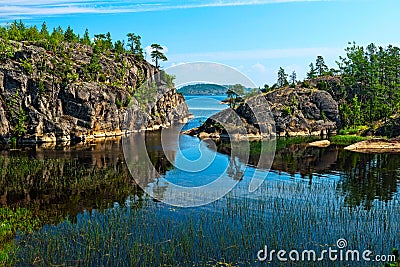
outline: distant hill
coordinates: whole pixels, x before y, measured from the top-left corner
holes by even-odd
[[[184,95],[226,95],[226,93],[231,85],[226,85],[206,84],[195,84],[193,85],[187,85],[177,89],[177,92],[181,93]],[[244,88],[244,92],[247,93],[251,92],[254,89],[250,88]]]
[[[213,84],[196,84],[192,85],[188,85],[184,86],[177,90],[178,92],[183,94],[184,95],[226,95],[227,87],[229,86],[224,86]]]

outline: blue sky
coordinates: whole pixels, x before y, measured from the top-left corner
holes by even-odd
[[[275,83],[277,71],[281,65],[289,73],[295,70],[298,74],[298,78],[302,79],[307,71],[309,63],[322,54],[329,66],[336,67],[335,60],[344,53],[344,49],[349,41],[355,41],[359,44],[366,45],[373,42],[379,45],[400,45],[400,1],[396,0],[280,0],[202,0],[173,1],[169,0],[140,0],[134,1],[116,0],[90,1],[39,0],[35,1],[23,0],[6,1],[0,0],[0,19],[2,23],[16,19],[23,19],[26,23],[40,25],[45,20],[50,28],[60,25],[65,29],[69,24],[79,33],[83,33],[87,27],[91,34],[111,32],[113,39],[125,39],[126,33],[133,32],[142,36],[143,47],[156,42],[166,47],[169,61],[163,63],[163,68],[184,62],[207,61],[226,64],[237,69],[245,74],[261,87],[264,83]]]

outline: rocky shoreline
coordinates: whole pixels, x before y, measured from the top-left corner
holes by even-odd
[[[315,89],[303,88],[283,88],[248,98],[235,109],[226,109],[212,116],[200,127],[184,132],[184,134],[196,136],[202,139],[206,138],[219,139],[231,138],[232,139],[267,139],[279,136],[314,136],[335,134],[340,124],[338,105],[328,92]]]
[[[186,123],[190,115],[184,97],[177,92],[169,76],[146,61],[137,59],[133,54],[117,54],[109,51],[101,54],[95,54],[93,47],[74,43],[64,43],[62,51],[58,53],[24,42],[11,42],[14,48],[14,57],[0,58],[0,143],[7,143],[12,140],[22,143],[36,143],[92,140],[97,138],[112,137],[145,130],[153,130],[179,123]],[[140,90],[142,86],[152,87],[154,84],[155,89],[152,93],[147,88]],[[90,70],[95,61],[96,71]]]
[[[355,152],[368,153],[400,153],[400,140],[398,139],[391,139],[387,140],[387,139],[376,138],[374,139],[368,140],[356,143],[346,147],[343,149]]]

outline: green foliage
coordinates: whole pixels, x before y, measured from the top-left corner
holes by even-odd
[[[295,71],[294,70],[290,76],[289,75],[290,82],[290,86],[293,88],[295,88],[296,84],[296,81],[297,75]]]
[[[134,96],[140,105],[141,108],[144,109],[149,106],[149,103],[153,103],[156,99],[155,98],[157,91],[157,84],[154,82],[149,82],[144,84],[143,84],[138,88],[136,90],[134,94]]]
[[[128,96],[125,103],[125,107],[127,107],[131,104],[132,100],[132,96],[128,95]]]
[[[23,68],[27,73],[31,75],[32,73],[33,75],[33,71],[34,71],[32,63],[30,59],[21,59],[20,62],[21,67],[23,67]]]
[[[3,244],[2,247],[3,245],[2,249],[0,246],[0,266],[15,266],[15,262],[13,262],[13,260],[11,256],[13,252],[15,252],[16,249],[14,244]]]
[[[321,114],[321,118],[324,122],[328,121],[328,120],[324,111],[322,111]]]
[[[400,257],[399,250],[397,248],[393,248],[391,254],[392,255],[397,259],[393,262],[387,263],[383,266],[386,267],[399,267],[400,265]]]
[[[163,50],[164,50],[162,46],[158,44],[152,44],[151,46],[152,50],[151,55],[152,60],[155,62],[155,67],[158,68],[159,66],[159,60],[166,61],[167,61],[167,58],[163,52]]]
[[[50,34],[49,33],[46,22],[43,22],[43,23],[41,27],[40,34],[42,39],[49,39]]]
[[[328,68],[326,64],[325,63],[324,58],[322,56],[318,56],[316,60],[316,65],[315,63],[316,68],[315,70],[319,77],[326,75],[327,71],[328,73]]]
[[[393,115],[398,113],[400,109],[400,79],[398,67],[400,63],[400,48],[389,45],[388,47],[378,47],[372,43],[365,48],[354,43],[350,43],[346,50],[346,57],[340,57],[338,63],[344,86],[342,97],[341,113],[342,119],[347,126],[372,124],[374,121],[387,120]]]
[[[339,130],[338,134],[341,135],[360,135],[368,129],[369,129],[369,127],[364,125],[360,126],[355,126],[347,128],[342,128],[344,129]]]
[[[92,43],[90,38],[88,29],[86,27],[85,32],[82,38],[80,39],[80,43],[84,45],[91,45]]]
[[[330,137],[330,141],[332,144],[339,145],[350,145],[358,142],[368,140],[366,139],[368,138],[359,136],[353,135],[337,135]]]
[[[88,75],[89,80],[98,80],[99,73],[102,69],[102,67],[99,62],[99,55],[95,53],[91,56],[90,61],[90,62],[87,69],[88,71],[87,75]]]
[[[68,27],[64,34],[64,40],[67,42],[78,42],[79,39],[73,31],[69,25]]]
[[[162,75],[163,79],[167,84],[170,87],[174,87],[174,81],[176,77],[173,75],[171,75],[167,73],[164,71],[162,71]]]
[[[27,232],[31,232],[39,227],[39,220],[33,215],[29,209],[23,208],[12,209],[5,207],[7,208],[0,208],[0,244],[3,244],[13,239],[17,231]]]
[[[226,93],[228,98],[229,106],[231,108],[235,108],[239,103],[243,101],[244,93],[244,89],[246,88],[242,85],[240,84],[236,84],[232,86],[227,87],[229,88]]]
[[[326,81],[320,80],[319,82],[318,80],[317,87],[319,90],[325,90],[325,92],[328,88],[328,85]]]
[[[302,87],[307,88],[311,88],[310,82],[306,80],[302,82]]]
[[[294,113],[293,112],[290,106],[287,106],[283,108],[282,111],[283,116],[288,117],[286,116],[290,116]]]
[[[104,73],[100,73],[98,76],[98,80],[99,82],[103,82],[103,83],[107,81],[107,78],[105,74]]]
[[[271,88],[268,84],[264,84],[264,87],[260,90],[264,93],[265,93],[271,90]]]
[[[177,89],[177,91],[185,95],[225,95],[227,90],[228,89],[224,86],[219,85],[215,84],[193,84],[191,85],[187,85]]]
[[[27,117],[25,112],[23,108],[21,106],[19,110],[17,113],[17,123],[15,126],[14,131],[14,135],[17,137],[22,137],[26,132],[26,121]]]
[[[43,80],[39,80],[37,84],[38,88],[38,93],[40,96],[44,95],[46,89],[45,84]]]
[[[106,34],[98,34],[94,35],[95,39],[94,40],[94,52],[95,54],[99,54],[112,49],[112,43],[110,34],[109,32]]]
[[[310,68],[310,69],[308,73],[307,74],[307,79],[312,79],[316,77],[316,71],[314,67],[314,64],[312,63],[311,62],[309,66]]]
[[[292,97],[291,105],[295,107],[299,106],[298,105],[298,101],[296,96],[294,94]]]
[[[79,75],[76,73],[67,73],[67,76],[66,77],[68,82],[73,82],[71,83],[76,82],[77,82],[79,78]]]
[[[19,208],[13,209],[6,207],[0,207],[0,266],[14,266],[13,260],[11,254],[17,250],[13,241],[12,240],[15,236],[17,232],[26,233],[30,233],[36,230],[40,227],[40,221],[37,217],[33,215],[29,209],[25,208]]]
[[[122,102],[118,99],[116,97],[115,101],[115,105],[116,104],[118,108],[122,108],[123,106]]]
[[[128,46],[130,50],[130,52],[134,54],[138,60],[142,61],[144,58],[143,48],[141,46],[141,36],[137,35],[133,33],[129,33],[127,34],[128,40]]]
[[[125,53],[125,50],[124,45],[125,45],[123,41],[118,40],[118,42],[117,40],[114,44],[114,50],[117,54],[121,54]]]
[[[285,72],[285,71],[281,66],[278,72],[277,86],[280,88],[288,85],[288,81],[287,78],[288,76]]]
[[[246,92],[243,97],[245,99],[247,99],[254,96],[258,95],[260,91],[258,88],[255,88],[251,89],[252,90]]]
[[[14,50],[13,46],[10,45],[9,41],[4,39],[0,39],[0,60],[4,60],[9,58],[13,58],[14,56]]]

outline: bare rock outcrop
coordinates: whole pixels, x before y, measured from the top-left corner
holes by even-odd
[[[186,133],[192,135],[196,135],[202,138],[209,137],[213,138],[242,136],[246,135],[251,138],[267,138],[277,136],[303,136],[312,135],[331,134],[335,133],[339,126],[340,122],[339,112],[337,103],[328,92],[315,89],[301,88],[283,88],[265,94],[261,94],[247,99],[235,109],[228,109],[218,113],[209,118],[203,125],[198,128],[187,131]],[[235,116],[241,118],[234,120]]]

